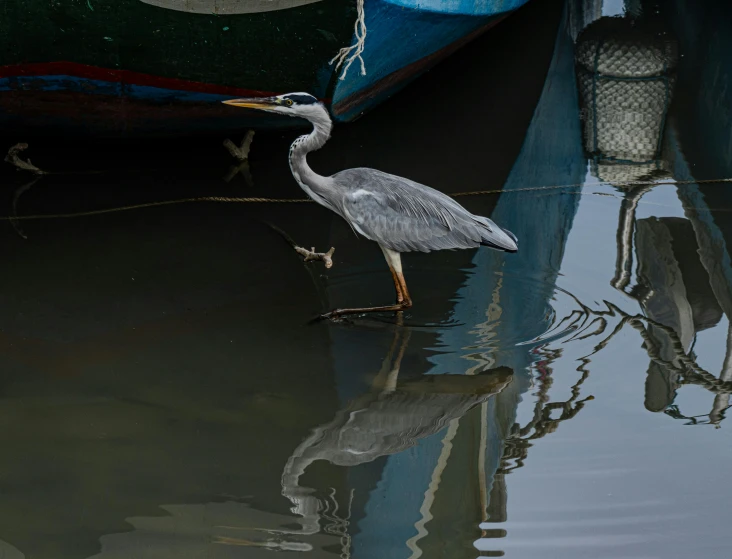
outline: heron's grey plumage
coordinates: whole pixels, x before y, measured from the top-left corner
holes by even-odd
[[[487,218],[474,215],[448,196],[436,190],[408,179],[368,168],[356,168],[342,171],[330,177],[341,194],[337,203],[340,214],[363,236],[397,252],[408,252],[412,251],[429,252],[434,250],[475,248],[481,245],[487,245],[514,252],[517,248],[514,235],[504,230]]]
[[[419,380],[400,383],[394,390],[368,393],[350,403],[347,407],[339,411],[331,422],[315,428],[311,436],[305,439],[293,452],[286,464],[281,478],[283,494],[294,503],[293,511],[303,516],[303,525],[317,530],[320,506],[311,489],[300,486],[300,480],[310,465],[319,460],[342,466],[354,466],[371,462],[381,457],[402,452],[417,445],[419,441],[442,430],[451,422],[500,392],[511,382],[512,371],[504,366],[485,374],[475,375],[429,375]],[[394,372],[398,373],[398,364]]]

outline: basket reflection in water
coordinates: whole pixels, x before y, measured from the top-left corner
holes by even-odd
[[[576,46],[576,64],[584,124],[585,149],[592,161],[592,172],[598,179],[613,182],[638,179],[660,172],[667,174],[670,169],[662,156],[662,140],[675,80],[674,73],[678,58],[676,41],[668,34],[660,34],[657,27],[636,22],[633,18],[604,17],[590,24],[579,35]]]

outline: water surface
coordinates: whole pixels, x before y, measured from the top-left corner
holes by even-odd
[[[460,197],[461,203],[514,231],[522,244],[515,256],[482,250],[404,256],[406,275],[416,306],[403,316],[358,317],[342,323],[309,322],[328,307],[389,303],[393,296],[391,278],[377,246],[356,238],[343,222],[315,204],[199,204],[167,206],[81,218],[4,223],[1,238],[4,268],[0,297],[0,437],[0,549],[6,558],[258,558],[285,551],[311,557],[394,558],[635,558],[727,557],[732,550],[728,530],[732,449],[727,415],[732,387],[732,258],[732,200],[728,184],[704,180],[732,177],[730,140],[731,18],[722,4],[590,2],[535,1],[361,121],[335,130],[333,142],[310,159],[321,173],[364,164],[407,176],[451,193],[499,191]],[[3,174],[2,207],[22,214],[68,212],[203,195],[302,197],[286,166],[287,134],[255,136],[249,182],[240,174],[225,182],[231,163],[218,138],[185,142],[91,146],[40,140],[31,143],[34,164],[71,172],[34,181],[16,172]],[[658,105],[653,80],[591,100],[575,62],[584,29],[602,17],[633,18],[651,19],[638,28],[679,50]],[[336,247],[335,267],[303,263],[268,223],[276,224],[304,246]],[[606,41],[644,40],[624,33],[621,21],[604,36]]]

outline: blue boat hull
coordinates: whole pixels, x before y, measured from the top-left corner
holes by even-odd
[[[336,81],[332,102],[332,112],[339,121],[353,120],[397,91],[441,60],[500,21],[513,10],[503,11],[503,7],[485,10],[478,13],[456,13],[429,11],[415,7],[405,7],[385,0],[365,0],[365,21],[367,32],[364,51],[362,57],[366,73],[362,74],[358,64],[354,64],[344,78]],[[447,11],[452,5],[444,2]]]

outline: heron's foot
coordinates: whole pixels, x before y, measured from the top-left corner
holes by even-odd
[[[321,319],[338,320],[347,315],[362,314],[376,312],[399,312],[407,310],[412,307],[412,302],[409,300],[393,305],[375,307],[353,308],[335,309],[320,316]]]
[[[316,252],[314,247],[310,250],[308,250],[298,246],[294,246],[295,251],[303,257],[305,262],[312,261],[322,261],[326,268],[331,268],[333,265],[332,257],[335,250],[332,246],[326,253],[320,253]]]

